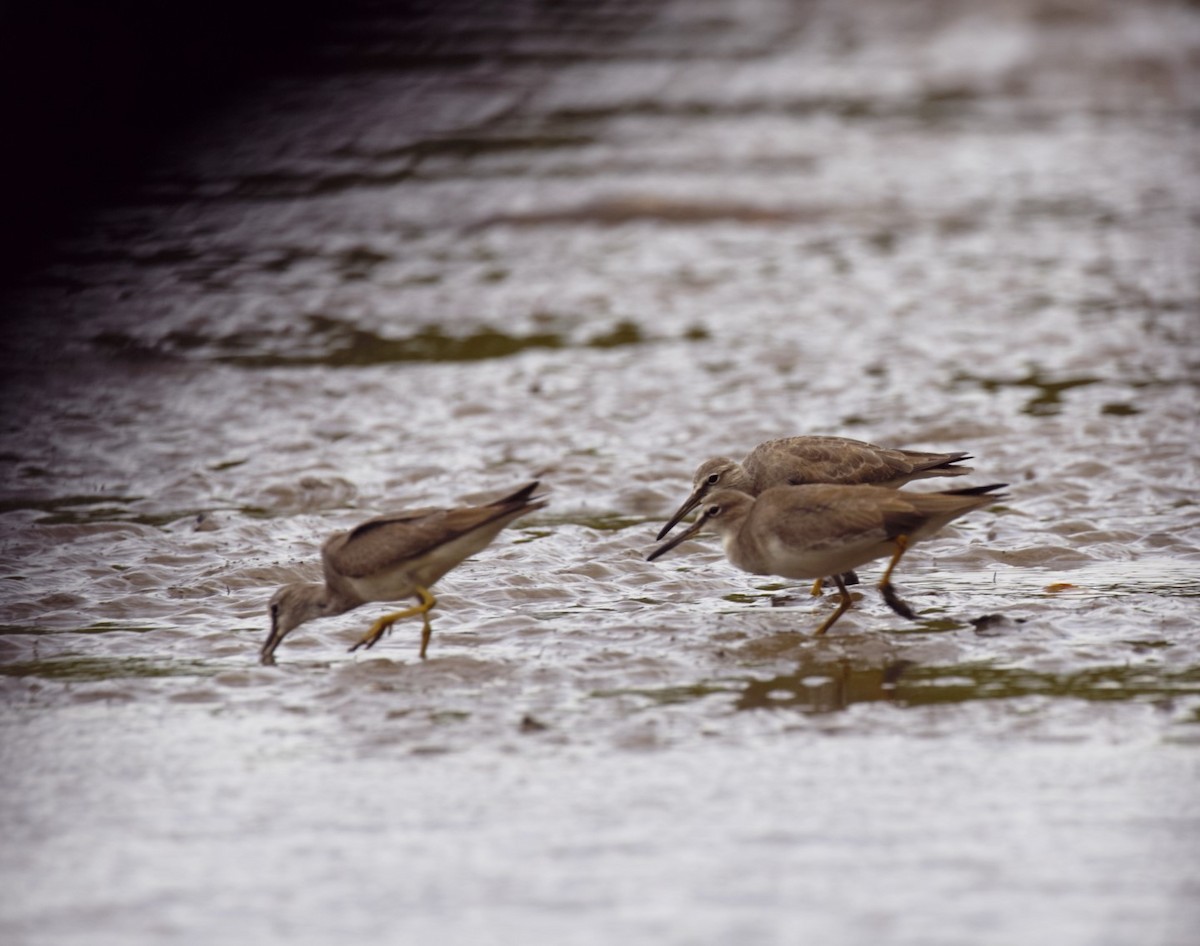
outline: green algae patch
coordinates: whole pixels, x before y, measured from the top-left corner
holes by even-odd
[[[1033,416],[1050,416],[1058,414],[1062,408],[1064,394],[1072,389],[1101,383],[1101,378],[1086,376],[1056,379],[1045,376],[1039,368],[1031,368],[1024,376],[1016,378],[999,378],[978,376],[962,372],[953,379],[955,384],[974,384],[991,394],[1008,387],[1026,388],[1030,390],[1031,396],[1022,409],[1022,413]]]
[[[307,330],[297,336],[269,330],[245,330],[218,337],[207,337],[184,331],[171,332],[151,343],[120,333],[103,333],[93,338],[94,345],[126,357],[190,358],[249,368],[306,367],[352,368],[405,363],[460,363],[505,358],[533,349],[556,350],[576,347],[607,349],[638,345],[651,341],[636,323],[622,319],[607,330],[580,341],[558,331],[509,332],[482,326],[463,334],[450,333],[437,325],[426,325],[407,335],[390,337],[326,315],[311,314],[305,320]]]
[[[59,657],[49,659],[0,664],[0,675],[15,677],[31,677],[60,681],[91,682],[135,678],[190,677],[212,676],[219,672],[218,668],[200,661],[166,661],[135,657],[114,658],[92,657]]]
[[[899,707],[959,704],[977,701],[1041,697],[1111,702],[1167,700],[1183,696],[1200,696],[1200,666],[1176,669],[1147,666],[1104,666],[1057,673],[1002,667],[986,663],[928,666],[902,660],[877,666],[855,666],[847,662],[806,662],[794,673],[746,683],[736,703],[736,709],[789,708],[815,712],[843,710],[856,703],[887,701]]]
[[[563,337],[558,333],[540,332],[523,335],[482,328],[465,335],[450,335],[437,326],[427,326],[408,336],[389,338],[327,317],[313,316],[309,319],[313,342],[317,343],[318,351],[289,353],[234,354],[219,356],[216,360],[245,367],[282,367],[297,366],[358,367],[409,362],[465,362],[507,357],[529,349],[556,349],[564,347]]]

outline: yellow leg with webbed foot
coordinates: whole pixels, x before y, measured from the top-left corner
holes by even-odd
[[[824,635],[832,625],[851,607],[852,599],[840,575],[831,576],[837,585],[840,596],[838,607],[814,632],[814,636]]]
[[[422,660],[426,659],[426,651],[432,635],[432,629],[427,609],[423,614],[423,626],[421,638],[421,644],[419,652],[419,656]]]
[[[910,620],[916,620],[916,615],[909,605],[899,598],[891,584],[890,577],[894,568],[899,562],[908,546],[908,536],[904,535],[895,536],[896,551],[889,563],[879,584],[880,591],[885,601],[894,612]]]
[[[824,580],[823,578],[818,578],[813,583],[810,594],[814,597],[821,596],[823,590]]]
[[[421,641],[420,657],[424,660],[426,650],[432,631],[428,613],[436,604],[436,598],[426,589],[419,586],[414,590],[421,603],[411,608],[383,615],[372,624],[366,635],[349,649],[352,652],[360,648],[370,649],[396,621],[419,614],[423,616],[424,622]]]

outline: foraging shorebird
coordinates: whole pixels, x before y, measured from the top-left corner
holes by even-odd
[[[888,448],[852,439],[830,436],[797,436],[766,441],[755,447],[740,463],[727,457],[716,457],[703,461],[694,474],[692,492],[655,538],[659,541],[710,493],[719,489],[734,489],[755,497],[771,487],[808,484],[870,485],[897,488],[915,479],[963,475],[973,472],[972,468],[955,465],[971,458],[966,452],[932,453]]]
[[[274,665],[274,652],[285,637],[308,620],[341,614],[368,602],[388,602],[415,596],[420,603],[410,608],[382,615],[350,650],[372,647],[397,620],[419,614],[424,618],[419,656],[424,660],[432,631],[428,614],[437,602],[428,589],[442,576],[470,556],[485,548],[503,528],[518,518],[547,505],[543,498],[532,496],[539,483],[535,481],[509,495],[488,504],[447,509],[431,508],[393,513],[365,521],[353,529],[331,535],[322,546],[323,582],[297,582],[280,587],[269,603],[271,630],[261,649],[260,663]]]
[[[857,440],[833,436],[795,436],[765,441],[755,447],[740,463],[728,457],[715,457],[702,462],[693,476],[693,491],[657,535],[658,542],[710,493],[718,489],[734,489],[755,496],[772,487],[823,483],[849,485],[871,485],[896,488],[916,479],[970,474],[974,469],[955,465],[971,458],[966,452],[934,453],[888,448]],[[811,590],[813,597],[821,594],[823,580],[822,576],[816,578]],[[859,580],[851,570],[841,576],[845,583],[854,584]]]
[[[885,601],[897,613],[911,620],[916,614],[895,594],[890,576],[908,547],[931,536],[957,517],[1006,497],[995,492],[1007,483],[929,493],[914,493],[881,487],[818,484],[767,488],[758,497],[725,488],[706,496],[698,521],[648,554],[650,562],[704,529],[712,529],[720,535],[727,560],[741,571],[803,580],[832,575],[840,593],[839,607],[817,628],[816,635],[824,634],[852,604],[841,574],[873,560],[891,556],[879,586]]]

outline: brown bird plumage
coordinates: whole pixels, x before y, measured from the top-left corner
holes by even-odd
[[[470,556],[485,548],[505,526],[514,520],[546,505],[543,499],[532,495],[538,484],[536,480],[509,495],[488,504],[447,509],[430,508],[394,513],[367,520],[349,531],[332,534],[322,546],[324,582],[300,582],[282,586],[270,600],[271,629],[259,656],[264,665],[274,664],[274,652],[286,635],[308,620],[336,615],[373,601],[387,602],[415,596],[421,603],[402,611],[385,614],[373,623],[366,636],[349,649],[371,648],[392,624],[403,617],[422,614],[424,622],[419,656],[424,659],[431,634],[428,612],[437,603],[428,589],[443,575]]]
[[[655,559],[707,527],[719,532],[727,559],[736,567],[751,573],[805,580],[833,575],[842,596],[837,610],[816,630],[821,635],[850,607],[851,600],[840,574],[879,558],[892,557],[879,585],[885,600],[894,611],[912,620],[915,616],[910,608],[896,596],[889,578],[908,546],[931,536],[955,518],[1005,497],[994,493],[1006,483],[931,493],[913,493],[881,487],[818,484],[772,487],[755,497],[739,491],[724,489],[708,495],[696,523],[651,552],[647,560]]]
[[[933,453],[889,448],[847,438],[828,436],[797,436],[763,442],[753,449],[740,463],[727,457],[710,458],[700,465],[694,475],[692,492],[655,538],[660,540],[711,492],[720,489],[734,489],[756,497],[771,487],[810,484],[872,485],[895,488],[919,478],[965,475],[972,472],[972,468],[955,465],[972,457],[963,452]]]

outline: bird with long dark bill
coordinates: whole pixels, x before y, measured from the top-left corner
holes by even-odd
[[[876,559],[890,557],[878,588],[891,609],[907,619],[916,619],[913,610],[897,596],[891,583],[892,574],[908,547],[931,536],[953,520],[1007,496],[995,493],[1007,483],[936,492],[917,493],[881,487],[818,484],[769,488],[756,497],[737,490],[723,489],[707,495],[697,522],[648,554],[650,562],[707,528],[720,534],[726,558],[736,567],[749,573],[807,580],[832,575],[840,594],[839,606],[814,633],[823,635],[852,605],[842,574]]]
[[[935,453],[884,447],[862,441],[837,436],[796,436],[765,441],[758,445],[739,462],[727,457],[714,457],[703,462],[694,473],[692,492],[656,536],[659,541],[712,491],[732,488],[756,497],[771,487],[812,484],[870,485],[896,488],[916,479],[960,476],[973,472],[972,468],[958,465],[972,457],[965,452]]]
[[[321,548],[324,582],[298,582],[282,586],[269,601],[270,632],[261,649],[260,662],[265,665],[275,664],[274,652],[287,635],[309,620],[341,614],[369,602],[389,602],[415,596],[419,603],[409,608],[384,614],[372,623],[366,635],[349,649],[371,648],[397,620],[421,614],[423,625],[419,655],[424,660],[432,632],[429,613],[437,601],[428,589],[441,577],[469,557],[484,549],[511,522],[547,505],[543,497],[533,495],[539,483],[535,481],[504,497],[483,505],[452,508],[429,508],[388,514],[365,521],[351,530],[330,535]]]

